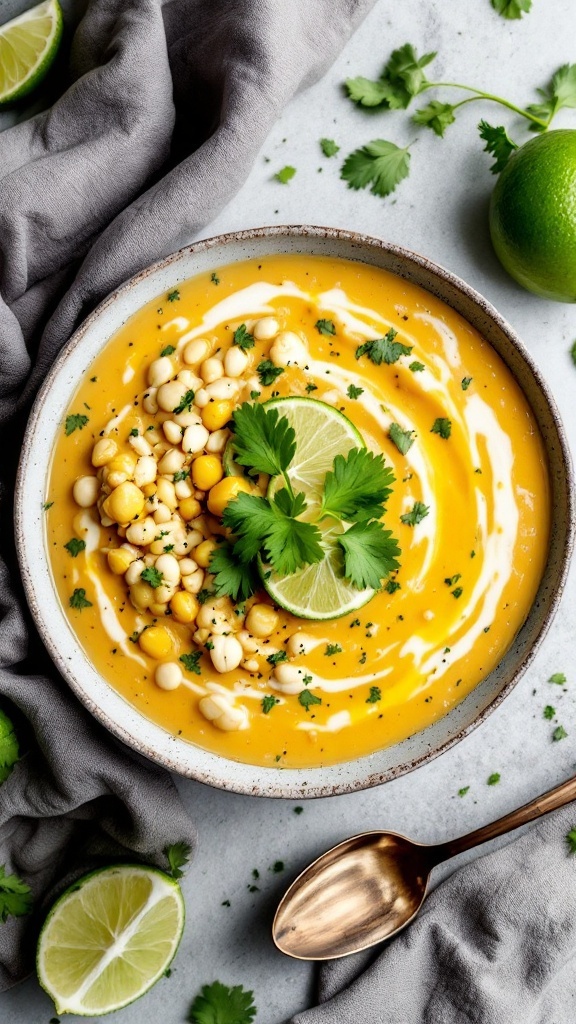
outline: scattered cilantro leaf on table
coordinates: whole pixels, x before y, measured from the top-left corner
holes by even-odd
[[[543,713],[543,717],[547,720],[551,720],[555,717],[556,711],[554,707],[548,704],[544,709]]]
[[[75,558],[78,554],[84,550],[86,546],[85,541],[77,538],[71,538],[64,546],[71,556]]]
[[[189,1024],[251,1024],[256,1014],[257,1010],[253,1000],[253,992],[245,989],[241,985],[228,987],[216,981],[210,985],[203,986],[200,992],[196,997],[189,1012],[188,1019]]]
[[[491,0],[492,6],[498,14],[507,19],[520,19],[524,13],[528,13],[532,7],[532,0]]]
[[[21,917],[31,912],[33,897],[29,886],[16,875],[6,875],[5,866],[0,866],[0,922],[5,924],[9,917]]]
[[[283,184],[287,184],[296,174],[296,168],[289,165],[287,165],[274,174],[274,179]]]
[[[468,786],[463,787],[458,790],[458,795],[461,797],[465,796],[468,792],[470,788],[469,784]]]
[[[371,107],[381,106],[390,109],[402,109],[408,106],[412,98],[429,85],[423,70],[435,57],[436,53],[426,53],[419,59],[413,46],[407,43],[393,51],[379,79],[375,81],[361,77],[346,80],[345,84],[349,97],[360,106]]]
[[[401,454],[406,454],[414,442],[413,434],[413,430],[404,431],[397,423],[391,423],[389,430],[389,436]]]
[[[181,841],[166,847],[163,851],[169,863],[170,873],[174,879],[182,878],[184,873],[182,869],[188,864],[192,850],[191,846],[188,843]]]
[[[337,145],[334,140],[326,138],[322,138],[319,143],[321,148],[324,155],[329,158],[336,155],[340,151],[340,146]]]
[[[571,347],[570,352],[571,359],[575,366],[576,366],[576,340],[575,340]]]
[[[500,773],[495,772],[490,775],[487,780],[487,785],[491,786],[495,785],[499,783],[501,779]]]
[[[552,674],[554,675],[550,675],[549,682],[554,684],[561,685],[565,684],[567,681],[566,675],[561,672]]]
[[[245,322],[234,331],[233,340],[233,345],[240,347],[244,352],[248,349],[253,348],[255,343],[253,335],[248,332]]]
[[[569,852],[572,854],[576,854],[576,826],[569,831],[565,837],[569,847]]]
[[[366,448],[352,448],[346,456],[338,455],[334,458],[333,467],[325,476],[323,498],[320,516],[327,515],[349,522],[380,518],[383,511],[382,506],[392,492],[392,485],[395,479],[392,468],[385,466],[383,454],[375,455]]]
[[[346,79],[345,85],[349,98],[355,103],[363,107],[372,108],[384,105],[388,105],[388,97],[390,94],[390,88],[386,82],[379,80],[371,80],[362,76]]]
[[[413,506],[410,512],[402,514],[400,517],[401,522],[412,527],[419,524],[429,513],[429,507],[419,501],[415,501]]]
[[[390,365],[398,361],[401,356],[410,354],[412,350],[412,346],[407,346],[394,340],[397,336],[397,331],[391,327],[384,337],[370,340],[358,346],[355,353],[356,359],[360,359],[361,356],[366,355],[376,365],[380,365],[383,363]]]
[[[358,589],[372,588],[379,589],[383,579],[400,566],[397,558],[401,553],[397,543],[391,532],[382,528],[380,522],[355,522],[352,527],[338,537],[337,541],[344,553],[344,576]]]
[[[552,740],[556,742],[568,736],[567,732],[562,725],[558,725],[552,734]]]
[[[517,144],[510,139],[505,128],[501,126],[494,127],[484,120],[480,120],[478,127],[480,136],[486,143],[484,150],[490,154],[496,159],[490,169],[493,174],[498,174],[504,169],[513,153],[518,149]]]
[[[19,758],[19,746],[12,722],[4,712],[0,708],[0,784],[7,780]]]
[[[348,183],[348,187],[358,190],[369,186],[372,194],[383,197],[390,195],[401,181],[409,175],[410,157],[409,147],[402,148],[386,140],[376,139],[357,149],[346,158],[341,170],[341,178]]]
[[[65,432],[66,436],[70,436],[77,429],[82,430],[89,421],[89,419],[85,414],[73,413],[75,414],[70,414],[66,417],[65,426]]]

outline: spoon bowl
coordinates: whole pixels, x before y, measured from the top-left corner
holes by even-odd
[[[274,940],[279,949],[292,957],[319,960],[330,959],[357,952],[389,938],[409,923],[418,911],[426,895],[430,871],[435,862],[431,856],[432,848],[416,843],[397,833],[381,831],[375,831],[355,836],[339,844],[314,861],[292,884],[285,894],[278,908],[273,925]]]

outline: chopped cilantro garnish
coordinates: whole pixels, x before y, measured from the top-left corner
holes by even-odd
[[[71,538],[64,546],[69,553],[72,557],[77,557],[78,554],[85,549],[86,545],[84,540],[82,540],[75,538]]]
[[[356,386],[350,383],[347,390],[347,394],[350,399],[357,399],[360,395],[364,393],[364,389]]]
[[[324,155],[329,158],[336,155],[339,152],[340,148],[335,142],[334,140],[326,138],[322,138],[319,143],[321,148]]]
[[[234,331],[233,344],[239,347],[244,351],[248,349],[253,348],[255,343],[253,335],[248,332],[245,323],[243,323]]]
[[[376,686],[371,686],[368,698],[367,697],[365,703],[376,703],[381,700],[381,689]]]
[[[194,400],[195,394],[194,390],[188,389],[178,405],[173,409],[173,413],[177,415],[186,411],[191,411],[192,405]]]
[[[390,426],[389,431],[389,437],[395,445],[400,453],[404,455],[406,454],[414,442],[413,434],[413,430],[404,431],[398,424],[393,422]]]
[[[149,566],[144,569],[141,574],[141,579],[150,585],[154,589],[158,588],[163,583],[163,574],[153,566]]]
[[[180,294],[178,289],[173,290],[167,294],[167,297],[168,301],[172,302],[177,301],[180,299]]]
[[[287,184],[296,174],[296,168],[289,165],[284,166],[284,167],[274,174],[274,179],[283,184]]]
[[[495,772],[490,775],[487,780],[487,785],[492,786],[498,784],[501,778],[500,773]]]
[[[89,419],[86,415],[77,413],[73,414],[69,414],[66,418],[65,425],[65,431],[66,437],[70,435],[77,429],[82,430],[89,421]]]
[[[410,512],[401,515],[400,518],[401,522],[412,527],[419,524],[429,513],[429,507],[425,505],[420,501],[416,501],[413,506]]]
[[[287,661],[287,654],[286,650],[282,649],[268,656],[266,660],[270,664],[274,666],[280,663]]]
[[[461,382],[461,387],[464,391],[468,389],[474,378],[470,377],[464,377]]]
[[[409,368],[413,373],[425,371],[425,365],[418,361],[414,361],[409,364]]]
[[[552,734],[552,741],[559,741],[564,738],[568,737],[568,734],[562,725],[558,725]]]
[[[335,325],[333,321],[328,319],[320,319],[316,322],[315,326],[318,332],[322,335],[330,337],[336,335],[336,329]]]
[[[441,438],[446,439],[450,438],[452,425],[450,419],[442,417],[435,420],[431,430],[432,433],[438,434]]]
[[[561,685],[565,684],[567,680],[565,673],[555,673],[549,678],[549,682],[554,684]]]
[[[69,603],[70,607],[76,609],[81,610],[85,608],[92,607],[92,603],[86,599],[86,592],[84,588],[76,588],[70,598]]]
[[[327,643],[325,650],[325,655],[330,657],[337,654],[342,653],[343,649],[338,643]]]
[[[275,696],[271,695],[265,695],[261,701],[262,710],[264,714],[268,714],[271,710],[279,701]]]
[[[163,350],[162,348],[161,355],[162,357],[169,356],[175,352],[176,350],[175,346],[171,345],[167,345]]]
[[[276,367],[268,358],[260,362],[257,367],[257,371],[261,386],[266,387],[271,386],[284,371],[284,367]]]
[[[401,356],[410,354],[412,350],[412,346],[407,346],[395,341],[398,332],[394,328],[390,328],[386,335],[383,337],[365,342],[357,347],[355,355],[357,360],[365,354],[376,365],[380,365],[383,363],[390,365],[398,361]]]
[[[199,663],[202,652],[198,650],[193,652],[182,654],[179,658],[187,671],[197,675],[201,675],[201,669]]]
[[[543,713],[543,717],[547,720],[552,720],[555,716],[556,712],[554,707],[548,704],[544,709]]]
[[[220,279],[217,275],[215,271],[211,273],[210,281],[215,285],[219,285],[220,283]]]
[[[308,713],[310,706],[322,704],[322,699],[317,696],[307,689],[304,689],[299,693],[298,698],[300,704],[304,707]]]

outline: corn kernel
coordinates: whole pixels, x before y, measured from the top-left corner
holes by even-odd
[[[208,498],[208,509],[213,515],[222,516],[224,510],[228,503],[238,496],[239,493],[250,493],[252,489],[249,483],[243,477],[235,476],[230,476],[224,478],[211,489]]]
[[[199,609],[199,604],[196,598],[192,594],[179,590],[172,598],[170,602],[170,607],[174,619],[178,622],[188,624],[195,620]]]
[[[214,400],[205,405],[201,412],[203,425],[211,432],[222,429],[231,418],[233,409],[233,403],[227,400]]]
[[[192,463],[192,479],[195,486],[204,491],[208,491],[223,478],[223,469],[221,459],[214,455],[201,455]]]
[[[271,635],[277,627],[278,623],[278,616],[275,610],[269,605],[262,603],[256,603],[251,608],[247,616],[245,623],[245,627],[254,637],[261,638],[265,638]]]
[[[158,659],[165,657],[172,651],[172,639],[167,629],[162,626],[152,626],[141,633],[139,639],[139,644],[142,650],[151,657]]]
[[[133,605],[139,610],[146,610],[154,600],[154,589],[144,582],[136,582],[130,589],[130,595]]]
[[[123,575],[129,567],[136,559],[136,555],[130,552],[128,549],[120,547],[109,551],[107,555],[108,566],[112,572],[118,575]]]
[[[144,507],[145,499],[141,490],[133,482],[125,481],[114,489],[103,504],[104,513],[117,523],[124,524],[129,523],[141,514]]]
[[[214,541],[208,539],[199,544],[193,551],[193,558],[201,568],[208,568],[213,551],[218,547]]]
[[[107,474],[106,481],[111,488],[115,488],[128,479],[132,478],[137,460],[135,455],[130,452],[124,452],[115,456],[106,466]]]

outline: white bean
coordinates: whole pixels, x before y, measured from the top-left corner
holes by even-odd
[[[245,729],[249,727],[248,712],[245,707],[233,707],[224,695],[216,694],[203,697],[199,702],[199,709],[205,718],[223,731],[236,731]]]
[[[211,433],[205,445],[207,453],[219,453],[223,451],[226,445],[231,433],[227,428],[221,428]]]
[[[196,365],[206,359],[211,347],[210,343],[205,339],[198,338],[189,342],[184,349],[183,356],[184,362],[189,365]]]
[[[131,436],[128,439],[129,443],[139,456],[144,456],[151,455],[153,449],[145,437],[141,435]]]
[[[321,401],[332,406],[338,405],[342,401],[342,396],[337,389],[330,389],[321,396],[320,401]]]
[[[228,377],[223,377],[215,381],[206,385],[205,390],[211,400],[228,400],[236,398],[240,388],[240,383],[235,379]]]
[[[306,688],[306,684],[304,680],[307,674],[306,669],[287,664],[280,664],[275,666],[274,671],[269,681],[271,688],[279,691],[285,694],[297,694]]]
[[[166,438],[172,445],[176,445],[181,442],[182,434],[182,428],[177,423],[172,420],[166,420],[163,424],[163,431]]]
[[[164,503],[160,503],[157,508],[153,514],[155,522],[159,525],[164,524],[170,521],[171,517],[171,512],[169,508]]]
[[[210,402],[210,397],[205,388],[203,388],[196,392],[195,399],[195,405],[199,408],[203,408]]]
[[[270,358],[276,366],[286,366],[290,365],[303,367],[306,366],[310,358],[308,350],[302,339],[295,332],[289,331],[282,331],[277,336],[270,350]]]
[[[185,557],[180,560],[180,570],[182,577],[189,575],[195,572],[198,567],[196,562],[192,559],[188,557]]]
[[[176,588],[175,586],[168,584],[162,584],[154,589],[154,602],[161,604],[167,604],[174,595]]]
[[[170,380],[159,388],[157,394],[157,401],[160,408],[167,412],[175,411],[181,403],[188,390],[183,382],[176,380]]]
[[[73,496],[76,504],[83,508],[88,508],[96,504],[99,493],[99,482],[96,476],[83,476],[78,478],[75,482],[73,488]]]
[[[139,582],[142,571],[146,568],[145,560],[138,559],[132,562],[126,571],[125,576],[126,583],[131,586]]]
[[[93,467],[101,467],[107,464],[118,453],[118,447],[117,443],[113,438],[103,437],[96,442],[93,449],[91,459]]]
[[[204,583],[205,573],[203,569],[198,568],[195,572],[182,576],[182,586],[189,594],[198,594],[202,588]]]
[[[215,635],[212,638],[212,647],[210,651],[210,655],[214,668],[220,673],[224,673],[232,671],[238,667],[244,656],[243,648],[239,642],[233,636]]]
[[[256,321],[253,328],[253,334],[256,339],[260,341],[270,340],[275,337],[279,330],[279,323],[274,317],[268,316]]]
[[[187,390],[198,390],[202,385],[202,379],[188,369],[182,369],[177,375],[176,379],[184,384]]]
[[[156,398],[158,388],[154,387],[148,389],[143,398],[143,407],[146,412],[152,415],[156,414],[158,411],[158,404]]]
[[[126,536],[129,542],[141,546],[147,546],[152,543],[154,538],[157,534],[157,525],[152,517],[146,517],[146,518],[131,524],[126,531]]]
[[[168,691],[176,689],[181,684],[183,676],[182,670],[178,664],[174,662],[165,662],[159,664],[155,670],[155,681],[157,686],[162,689]]]
[[[165,454],[158,464],[158,470],[161,474],[172,475],[181,470],[185,461],[185,456],[183,452],[175,448],[172,448]]]
[[[172,378],[174,371],[173,365],[170,359],[166,355],[153,361],[150,366],[148,372],[148,382],[153,387],[158,388]]]
[[[187,410],[181,413],[174,414],[174,422],[178,424],[180,427],[185,428],[189,426],[202,423],[201,417],[198,412],[193,409],[191,410]]]
[[[205,384],[212,383],[220,378],[225,374],[221,360],[214,357],[209,357],[200,365],[199,373]]]
[[[156,569],[160,572],[165,582],[169,584],[178,584],[181,574],[178,559],[168,552],[159,556],[155,565]]]
[[[249,363],[250,359],[249,355],[238,346],[234,345],[226,352],[224,360],[224,367],[226,375],[233,378],[241,376],[245,371]]]
[[[143,455],[138,460],[134,472],[134,481],[137,486],[141,488],[155,481],[157,474],[157,464],[152,455]]]
[[[175,484],[175,493],[179,501],[185,498],[193,497],[194,489],[188,478],[184,480],[178,480]]]
[[[203,450],[209,438],[210,434],[206,427],[201,424],[187,427],[182,438],[182,447],[185,452],[195,454]]]
[[[176,498],[174,484],[172,481],[163,478],[158,481],[157,488],[158,500],[172,510],[176,509],[178,503]]]

